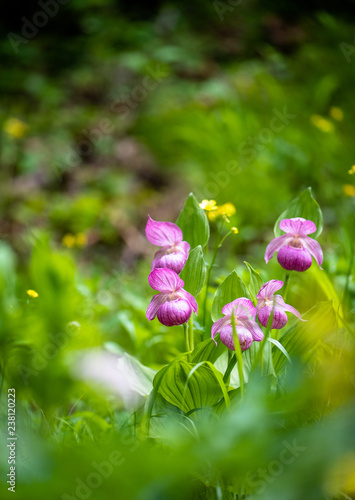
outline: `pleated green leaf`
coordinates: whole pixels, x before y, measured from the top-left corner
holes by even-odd
[[[323,216],[320,208],[313,196],[311,188],[309,187],[293,200],[285,211],[280,215],[275,224],[274,229],[275,236],[279,236],[285,233],[279,229],[279,224],[281,220],[297,217],[301,217],[314,222],[317,228],[316,232],[311,235],[313,238],[317,236],[322,232],[323,226]]]
[[[205,262],[201,245],[199,245],[191,251],[188,258],[186,263],[180,275],[184,282],[184,289],[196,297],[202,289],[205,283],[207,267]]]
[[[202,362],[199,364],[192,364],[183,359],[179,359],[174,361],[157,374],[153,385],[159,384],[158,392],[170,403],[176,406],[186,413],[197,408],[209,407],[215,404],[224,396],[223,392],[223,376],[208,362]]]
[[[188,242],[192,250],[199,245],[203,247],[207,244],[210,234],[209,224],[204,210],[200,208],[196,199],[191,192],[176,222],[182,231],[184,240]]]
[[[281,344],[285,349],[291,358],[296,356],[300,356],[306,361],[312,357],[315,351],[327,337],[335,332],[336,328],[337,319],[332,300],[319,303],[307,312],[302,318],[307,320],[306,322],[298,321],[282,335],[279,340]],[[275,346],[273,349],[273,357],[275,369],[277,373],[288,361],[284,354]]]
[[[219,333],[215,337],[217,343],[217,347],[215,343],[211,338],[199,343],[196,347],[192,353],[192,362],[197,363],[204,361],[209,361],[213,363],[228,349],[223,343],[219,341]]]
[[[244,261],[244,263],[247,267],[249,271],[250,276],[249,289],[250,293],[254,299],[255,299],[258,292],[263,284],[263,281],[261,276],[259,272],[254,269],[248,262]]]
[[[217,289],[212,305],[211,316],[212,314],[212,320],[215,321],[222,317],[222,309],[224,305],[231,302],[236,299],[241,297],[245,297],[250,299],[250,295],[245,285],[241,279],[235,271],[231,272]]]

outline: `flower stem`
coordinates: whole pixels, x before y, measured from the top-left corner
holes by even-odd
[[[235,353],[234,356],[233,354],[229,360],[229,362],[226,371],[224,375],[223,380],[226,385],[229,384],[230,375],[237,362],[237,359]],[[228,351],[228,355],[230,352],[231,351]]]
[[[289,283],[292,271],[288,272],[286,272],[286,274],[284,284],[284,296],[283,298],[286,303],[287,297],[287,296],[289,288]]]
[[[242,400],[244,396],[244,386],[243,365],[243,361],[241,348],[239,340],[236,329],[236,325],[235,321],[234,312],[231,316],[233,332],[233,338],[235,349],[235,353],[236,359],[238,362],[237,366],[238,370],[239,378],[240,382],[241,398]]]
[[[225,221],[223,220],[220,227],[217,238],[217,242],[218,242],[215,246],[210,264],[208,266],[206,282],[206,287],[204,299],[203,304],[203,318],[202,325],[204,328],[206,324],[207,304],[208,292],[210,281],[212,271],[217,255],[219,249],[223,243],[226,238],[233,231],[230,231],[220,240]],[[203,331],[201,335],[201,340],[203,340]]]
[[[275,298],[274,296],[273,304],[270,316],[267,323],[266,328],[263,340],[259,343],[260,346],[258,350],[257,354],[254,359],[252,367],[252,372],[258,365],[260,361],[260,365],[261,375],[263,372],[263,368],[264,348],[267,340],[270,335],[271,331],[271,328],[273,320],[275,307]]]
[[[189,322],[189,341],[190,351],[192,352],[194,349],[194,340],[193,323],[193,318],[192,314],[191,314]]]
[[[189,362],[190,360],[190,353],[191,351],[189,341],[188,327],[187,323],[185,323],[183,324],[184,332],[185,346],[187,354],[187,358]]]

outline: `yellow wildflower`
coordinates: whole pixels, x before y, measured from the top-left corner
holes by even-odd
[[[73,248],[75,245],[76,241],[76,237],[74,235],[67,233],[69,234],[64,235],[64,236],[62,239],[62,244],[68,248]]]
[[[200,208],[201,208],[208,212],[212,211],[216,211],[218,208],[218,207],[215,200],[207,200],[205,199],[199,204]]]
[[[87,236],[83,233],[79,233],[76,237],[76,242],[77,246],[85,246],[87,243]]]
[[[346,196],[353,197],[355,196],[355,186],[354,186],[350,184],[346,184],[344,185],[343,186],[343,191]]]
[[[221,215],[225,215],[225,216],[229,217],[235,214],[236,213],[236,209],[234,205],[231,203],[229,202],[219,207],[219,209],[218,209]]]
[[[319,115],[312,115],[310,119],[311,123],[324,133],[330,133],[334,131],[334,126],[330,121]]]
[[[338,107],[333,106],[333,107],[330,108],[330,114],[332,118],[338,121],[342,121],[344,116],[343,110]]]
[[[239,232],[238,228],[236,227],[232,227],[231,230],[234,234],[238,234]]]
[[[28,129],[28,125],[20,120],[16,118],[10,118],[5,122],[4,127],[4,129],[6,133],[16,138],[20,138],[24,136]]]
[[[37,298],[39,296],[37,292],[33,290],[29,289],[28,291],[27,289],[27,293],[30,297],[34,298]]]
[[[214,221],[215,220],[220,216],[220,214],[219,210],[212,210],[214,211],[209,211],[207,212],[207,216],[210,221]]]
[[[353,165],[348,172],[350,175],[355,175],[355,165]]]

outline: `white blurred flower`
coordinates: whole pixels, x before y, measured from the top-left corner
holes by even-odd
[[[98,386],[105,389],[117,396],[128,410],[135,410],[143,403],[143,399],[149,395],[153,387],[152,382],[156,371],[142,365],[138,360],[126,353],[117,355],[102,349],[92,349],[79,354],[77,359],[72,364],[71,370],[74,377],[84,381],[91,385]]]

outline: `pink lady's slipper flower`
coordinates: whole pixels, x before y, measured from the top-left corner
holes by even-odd
[[[274,296],[275,292],[281,289],[284,283],[279,280],[271,280],[263,285],[256,296],[258,300],[256,307],[259,321],[262,326],[266,327],[273,309],[273,318],[271,326],[271,329],[280,329],[284,327],[288,320],[286,312],[290,312],[302,321],[303,321],[298,311],[293,307],[285,303],[281,295]]]
[[[302,272],[308,269],[312,263],[312,254],[321,268],[323,257],[322,250],[318,242],[306,235],[316,232],[317,227],[312,221],[301,218],[292,218],[280,221],[279,228],[287,233],[286,234],[275,238],[270,242],[266,249],[265,256],[266,264],[270,260],[276,251],[278,251],[277,260],[283,268],[290,271],[294,270]]]
[[[147,309],[146,316],[149,321],[153,320],[156,316],[161,323],[166,326],[182,325],[188,321],[193,311],[197,314],[198,307],[195,298],[188,292],[183,289],[184,281],[178,276],[176,272],[170,269],[159,268],[152,271],[148,278],[149,283],[152,288],[161,292],[153,297]]]
[[[153,244],[158,246],[162,246],[162,249],[156,252],[153,260],[151,269],[152,271],[157,268],[169,268],[179,274],[183,268],[189,255],[190,245],[185,241],[183,241],[183,234],[181,230],[176,224],[169,222],[163,222],[155,221],[148,215],[148,221],[146,225],[145,231],[147,239]]]
[[[233,313],[234,315],[236,330],[242,351],[249,349],[253,341],[261,341],[264,337],[263,332],[255,321],[256,313],[256,309],[248,298],[239,298],[227,304],[223,307],[222,312],[225,316],[213,323],[211,334],[213,341],[216,334],[220,331],[220,339],[230,350],[235,350],[233,338],[232,315]]]

